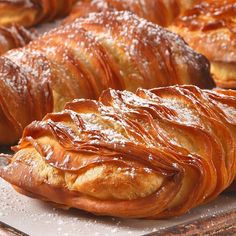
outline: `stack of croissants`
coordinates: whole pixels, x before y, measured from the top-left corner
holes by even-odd
[[[180,215],[199,205],[209,202],[231,186],[236,176],[236,90],[236,6],[236,0],[77,0],[0,0],[0,145],[17,145],[11,148],[15,154],[11,155],[1,154],[0,158],[5,164],[0,167],[0,177],[7,181],[19,192],[28,196],[54,203],[63,208],[78,208],[95,214],[129,218],[162,219]],[[41,24],[50,21],[56,21],[58,26],[50,31],[41,35],[36,31]]]

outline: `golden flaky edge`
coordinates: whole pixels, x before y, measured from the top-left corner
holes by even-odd
[[[172,217],[183,214],[192,208],[209,201],[216,197],[231,184],[236,174],[236,92],[228,90],[206,91],[193,86],[174,86],[149,90],[139,89],[135,94],[125,91],[109,90],[105,91],[98,101],[82,99],[67,104],[64,110],[59,113],[49,114],[40,122],[35,121],[26,128],[22,138],[7,166],[0,168],[0,176],[13,185],[17,191],[29,196],[56,203],[62,206],[78,208],[100,215],[106,215],[131,218],[150,218],[155,219]]]

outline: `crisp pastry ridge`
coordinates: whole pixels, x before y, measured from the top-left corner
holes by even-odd
[[[69,13],[73,5],[77,0],[0,0],[0,26],[8,26],[12,24],[18,24],[26,27],[30,27],[42,22],[47,22],[53,20],[57,18],[62,17]]]
[[[75,100],[67,104],[62,112],[49,114],[41,121],[36,121],[27,126],[20,142],[14,149],[16,153],[9,160],[9,164],[5,167],[0,168],[0,176],[13,185],[20,192],[26,195],[68,207],[79,208],[100,215],[106,215],[131,218],[150,218],[155,219],[171,217],[182,214],[195,207],[213,199],[231,184],[236,174],[236,91],[227,90],[202,90],[194,86],[174,86],[148,90],[140,89],[135,93],[110,89],[104,92],[98,101],[86,99]]]
[[[169,32],[158,26],[127,12],[107,12],[98,14],[91,14],[86,18],[77,20],[70,24],[61,26],[40,37],[22,48],[12,50],[0,57],[0,144],[12,144],[21,136],[23,128],[33,120],[40,120],[47,112],[59,111],[64,107],[65,103],[75,98],[86,98],[97,99],[103,90],[110,88],[134,91],[139,87],[148,88],[178,84],[193,84],[203,88],[211,88],[215,86],[210,74],[209,63],[205,57],[196,53],[180,38],[176,34]]]

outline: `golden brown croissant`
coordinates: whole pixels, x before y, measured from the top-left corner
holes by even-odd
[[[82,209],[96,214],[123,217],[148,218],[165,218],[182,214],[194,207],[209,201],[217,196],[230,185],[236,174],[236,91],[212,91],[202,90],[193,86],[174,86],[150,90],[140,89],[135,94],[128,91],[106,90],[98,101],[82,99],[67,104],[63,112],[49,114],[41,121],[35,121],[25,129],[22,140],[15,149],[16,153],[10,160],[8,165],[0,169],[0,176],[9,182],[20,192],[29,196],[52,202],[69,207]]]
[[[15,48],[22,47],[29,43],[29,42],[37,37],[37,35],[36,31],[28,30],[21,26],[13,25],[9,27],[0,27],[0,55],[6,52],[11,49]]]
[[[165,0],[167,1],[159,0],[80,0],[73,8],[71,13],[69,17],[67,18],[65,22],[70,22],[79,17],[87,16],[90,12],[101,12],[109,10],[116,10],[121,11],[125,10],[130,11],[136,14],[140,17],[144,18],[152,22],[162,26],[167,26],[180,14],[193,5],[196,0]]]
[[[205,57],[194,52],[178,36],[140,18],[128,12],[108,12],[100,14],[92,14],[87,18],[78,20],[70,25],[62,26],[46,34],[23,48],[12,50],[0,58],[0,144],[6,144],[13,143],[21,136],[23,128],[32,121],[40,119],[48,112],[59,111],[64,107],[65,103],[75,98],[88,98],[97,99],[103,90],[110,88],[134,91],[139,87],[148,88],[178,84],[193,84],[203,88],[212,88],[214,84],[209,72],[209,65]]]
[[[77,0],[0,0],[0,25],[8,26],[14,23],[25,26],[32,26],[42,22],[50,21],[56,18],[64,16],[69,13],[73,5]]]
[[[236,88],[236,16],[236,0],[227,0],[223,1],[219,0],[204,0],[189,10],[183,15],[174,21],[174,25],[169,29],[179,34],[197,51],[206,56],[211,62],[211,71],[215,76],[215,80],[218,86],[228,88]]]

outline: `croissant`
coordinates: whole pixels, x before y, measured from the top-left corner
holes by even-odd
[[[150,90],[140,89],[135,94],[127,91],[119,91],[110,89],[104,92],[98,101],[85,99],[76,100],[68,104],[62,112],[49,114],[41,121],[35,121],[25,128],[20,144],[13,149],[17,152],[9,160],[8,165],[0,169],[0,176],[13,185],[20,193],[43,200],[53,202],[60,206],[78,208],[100,215],[105,215],[132,218],[150,218],[155,219],[171,217],[185,213],[190,209],[215,198],[232,182],[236,174],[236,91],[214,91],[202,90],[191,85],[159,88]]]
[[[110,88],[134,91],[139,87],[148,88],[178,84],[193,84],[203,88],[212,88],[214,84],[209,71],[209,64],[205,57],[196,53],[189,48],[181,38],[155,25],[137,17],[133,14],[128,12],[109,12],[98,14],[91,14],[88,18],[80,19],[73,23],[51,31],[23,48],[12,50],[0,57],[0,144],[7,144],[14,143],[21,136],[23,128],[32,121],[42,119],[46,113],[63,109],[65,103],[75,98],[88,98],[97,99],[103,90]]]
[[[21,26],[13,25],[9,27],[0,27],[0,55],[6,52],[11,49],[24,46],[37,37],[37,35],[36,31],[28,30]]]
[[[196,5],[191,9],[186,11],[183,15],[176,19],[170,29],[183,37],[190,46],[207,57],[211,63],[211,70],[215,77],[216,84],[221,87],[228,88],[236,88],[236,30],[236,0],[227,0],[223,1],[217,0],[205,0],[203,1],[199,1],[200,3]]]
[[[51,21],[56,18],[64,16],[69,13],[73,5],[77,0],[13,0],[0,0],[0,25],[6,26],[10,25],[14,23],[28,27],[35,25],[41,22]]]
[[[116,10],[121,11],[125,10],[130,11],[136,14],[140,17],[144,18],[152,22],[162,26],[167,26],[171,24],[175,18],[187,9],[191,7],[196,0],[165,0],[167,1],[159,0],[115,0],[79,0],[72,9],[72,11],[65,21],[66,23],[71,22],[75,19],[79,17],[83,17],[87,15],[92,12],[101,12],[109,10]]]

